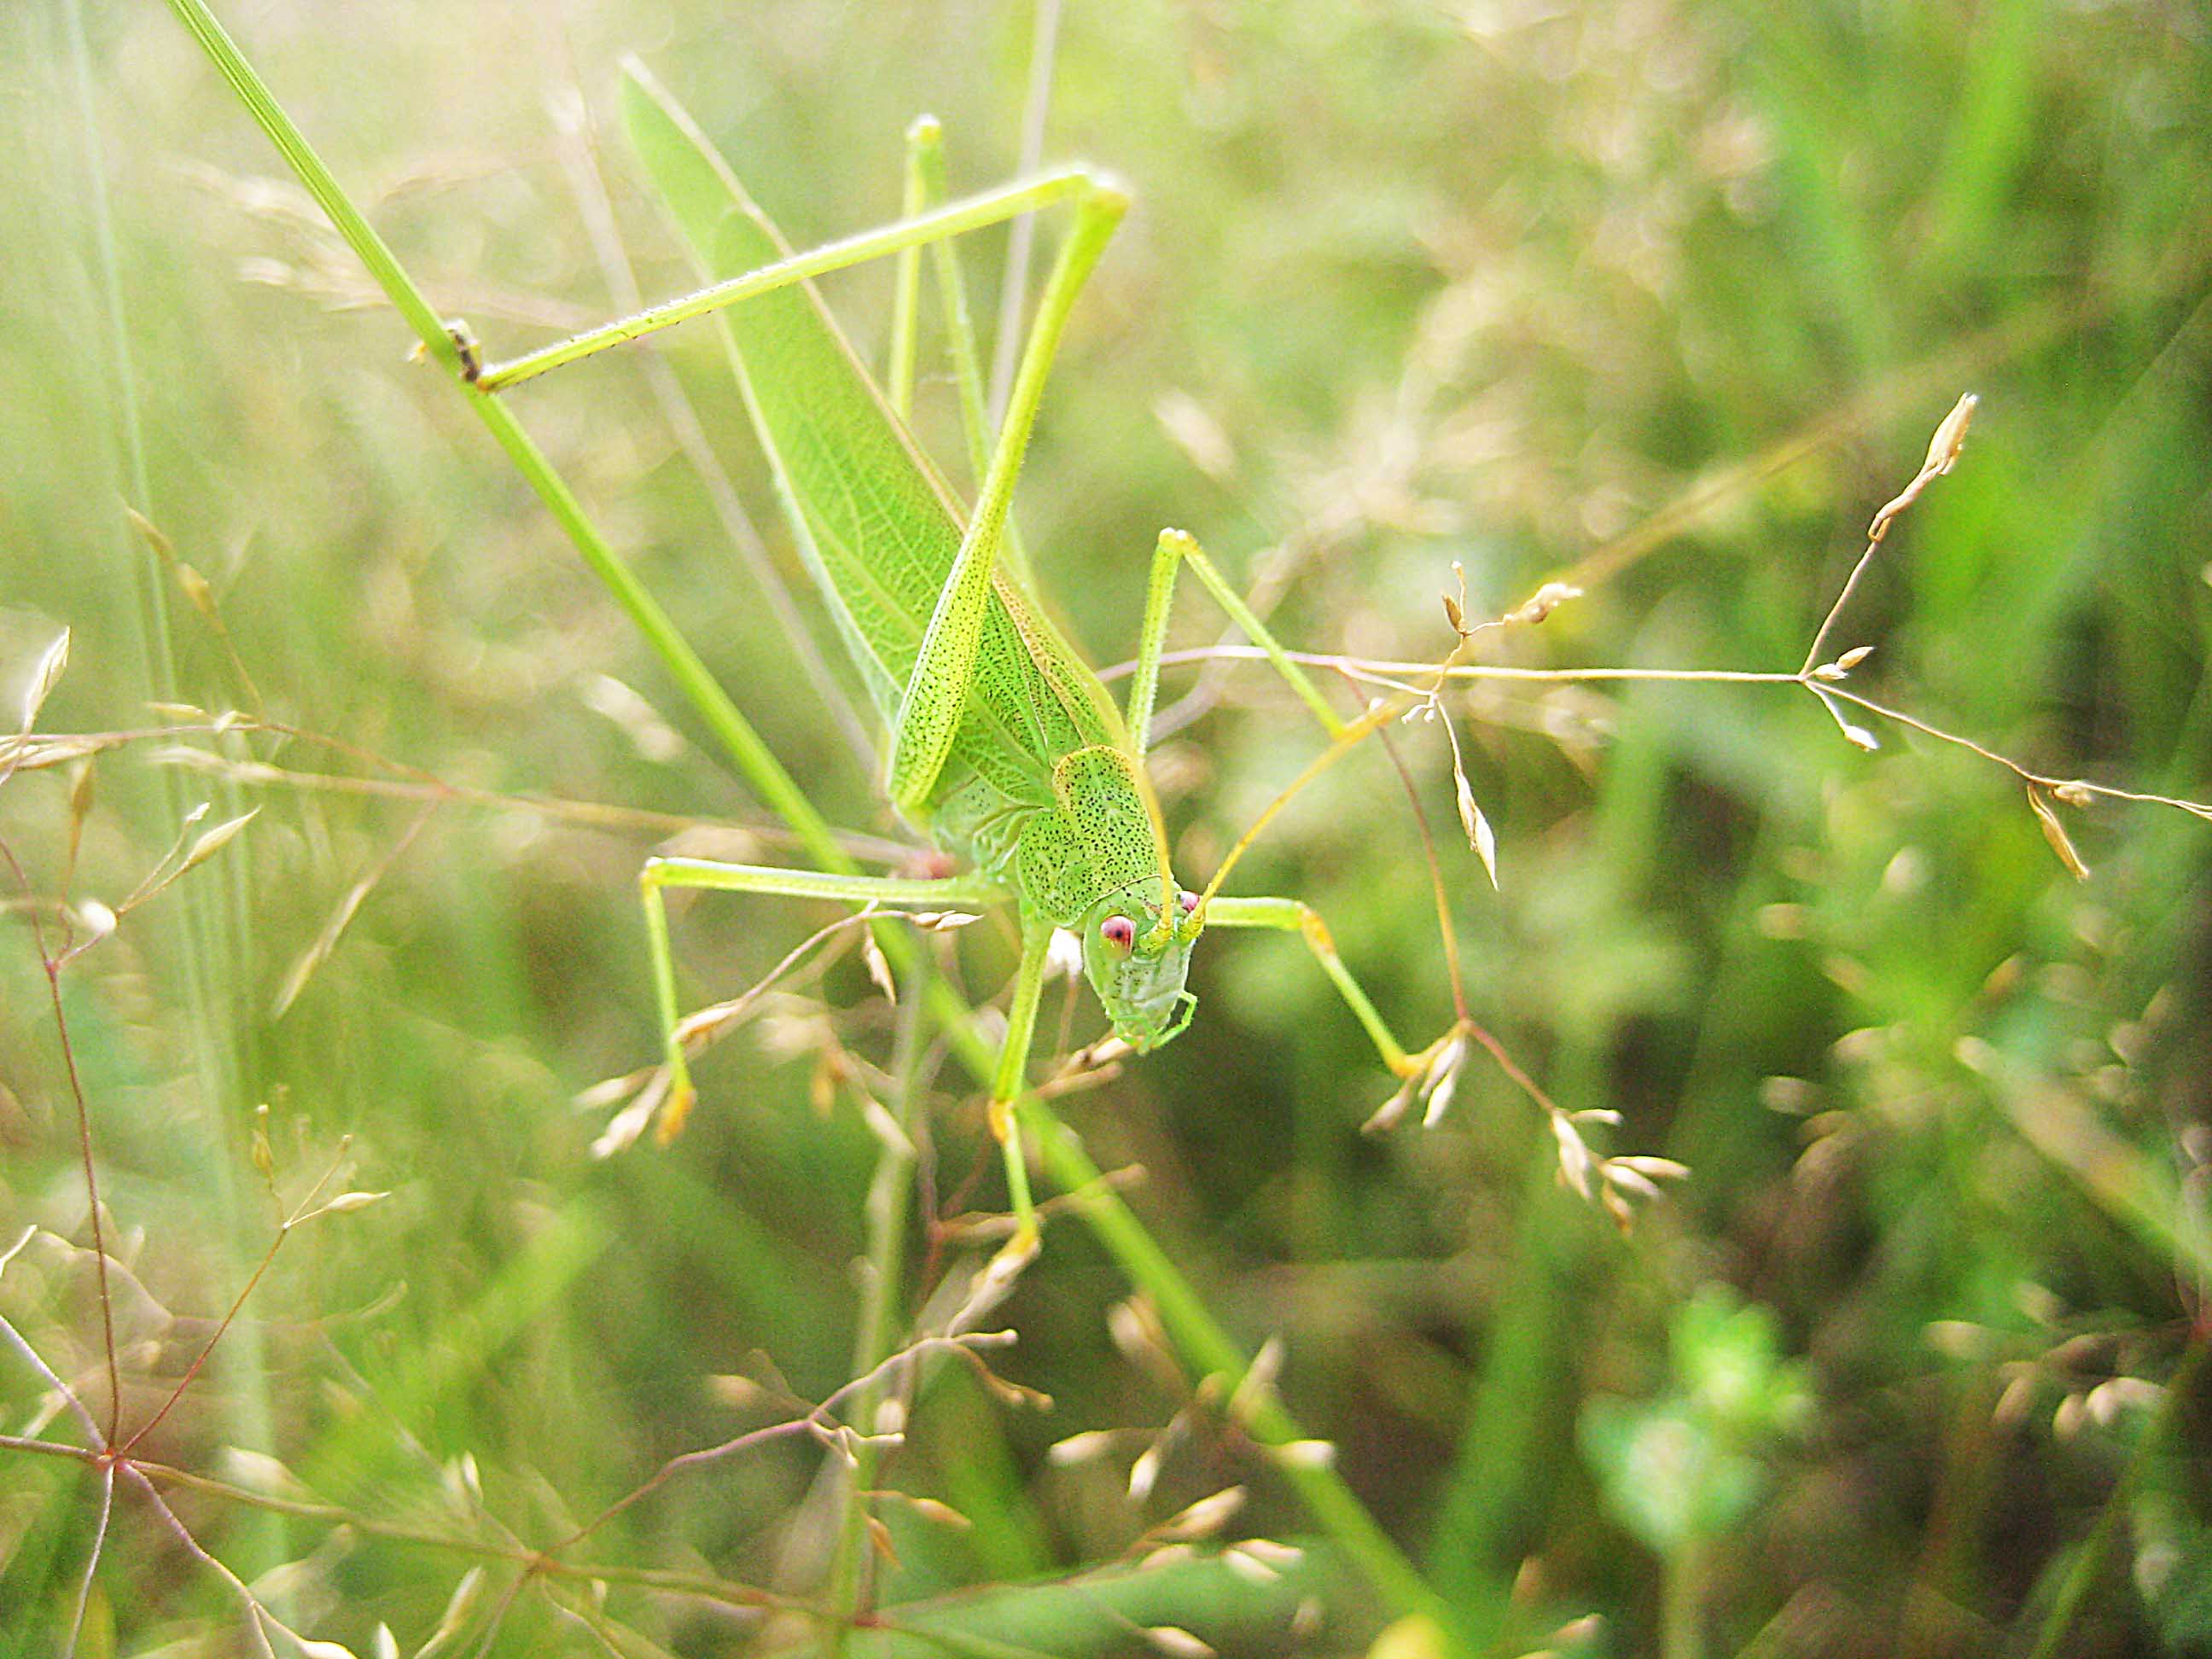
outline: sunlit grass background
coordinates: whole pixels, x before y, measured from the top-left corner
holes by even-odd
[[[2205,1260],[2212,824],[2141,808],[2068,812],[2092,878],[2077,883],[2004,772],[1887,730],[1864,756],[1780,689],[1650,686],[1484,693],[1450,703],[1500,846],[1500,892],[1455,839],[1445,749],[1433,726],[1399,734],[1441,853],[1477,1014],[1570,1107],[1612,1107],[1608,1144],[1693,1168],[1628,1239],[1559,1188],[1538,1113],[1472,1068],[1445,1122],[1363,1139],[1392,1082],[1296,942],[1211,939],[1191,1031],[1065,1110],[1109,1167],[1141,1164],[1132,1201],[1248,1345],[1286,1346],[1280,1388],[1449,1601],[1510,1613],[1508,1651],[1602,1614],[1579,1651],[1947,1654],[2203,1652],[2212,1643],[2212,1541],[2201,1389],[2193,1404],[2111,1380],[2165,1383],[2188,1352]],[[1067,6],[1045,151],[1126,176],[1137,210],[1091,285],[1065,350],[1018,503],[1042,583],[1096,663],[1127,656],[1153,534],[1197,532],[1291,641],[1434,659],[1449,644],[1436,597],[1465,566],[1471,610],[1493,613],[1569,573],[1589,591],[1492,655],[1526,662],[1795,669],[1867,522],[1963,390],[1983,401],[1965,461],[1902,520],[1837,637],[1880,647],[1855,683],[2055,774],[2212,794],[2212,38],[2185,6]],[[595,1161],[573,1097],[650,1058],[649,984],[635,902],[638,864],[665,828],[600,830],[518,807],[419,804],[244,784],[157,764],[154,744],[102,756],[74,893],[112,902],[177,833],[185,811],[260,815],[219,858],[128,919],[63,978],[104,1197],[135,1283],[118,1297],[128,1396],[143,1413],[178,1377],[267,1246],[275,1214],[253,1168],[256,1107],[289,1191],[351,1140],[352,1186],[391,1191],[289,1242],[206,1376],[143,1450],[267,1490],[274,1457],[319,1498],[364,1517],[484,1527],[459,1474],[472,1454],[484,1504],[537,1544],[595,1512],[674,1454],[759,1420],[711,1381],[764,1355],[817,1399],[850,1373],[853,1264],[876,1144],[848,1096],[815,1109],[813,1017],[799,1003],[721,1047],[690,1130]],[[645,649],[401,328],[165,9],[28,0],[0,19],[0,650],[12,686],[64,625],[75,631],[49,731],[154,725],[149,700],[239,708],[338,740],[199,739],[198,747],[352,778],[385,775],[362,750],[455,783],[718,822],[757,817]],[[1014,169],[1033,18],[1026,6],[445,5],[258,0],[223,11],[279,94],[445,312],[498,356],[620,303],[587,231],[601,175],[648,295],[689,282],[612,118],[616,62],[638,53],[711,131],[803,245],[892,216],[915,114],[942,117],[957,187]],[[1251,1489],[1231,1534],[1307,1541],[1312,1523],[1216,1409],[1170,1446],[1158,1493],[1127,1500],[1139,1433],[1100,1462],[1049,1464],[1048,1446],[1084,1430],[1158,1431],[1190,1401],[1111,1326],[1128,1287],[1077,1224],[1058,1224],[1005,1317],[1050,1413],[1012,1409],[945,1373],[885,1480],[972,1521],[964,1532],[893,1510],[887,1603],[1066,1577],[1232,1481]],[[899,833],[798,671],[633,352],[516,393],[515,403],[623,551],[833,821]],[[1451,1017],[1419,838],[1387,759],[1357,757],[1303,798],[1241,870],[1325,916],[1402,1035],[1420,1041]],[[211,1548],[305,1627],[368,1653],[380,1622],[412,1652],[471,1560],[186,1493],[179,1508]],[[600,1540],[602,1557],[800,1594],[836,1528],[818,1448],[769,1449],[664,1494]],[[74,1117],[25,929],[0,939],[0,1249],[31,1224],[88,1240]],[[1179,866],[1200,874],[1316,748],[1296,703],[1241,666],[1159,757]],[[1162,1576],[1128,1615],[1195,1632],[1224,1653],[1366,1653],[1389,1612],[1323,1552],[1287,1585]],[[90,1483],[76,1464],[0,1460],[0,1655],[54,1651],[92,1530]],[[95,1589],[84,1651],[242,1652],[234,1601],[170,1537],[125,1505]],[[1064,1655],[1146,1652],[1103,1589],[956,1598],[938,1609],[969,1633]],[[0,1278],[0,1310],[97,1394],[98,1328],[84,1265],[38,1240]],[[733,995],[823,917],[704,897],[681,915],[687,1000]],[[773,558],[797,571],[710,332],[665,354]],[[627,1627],[684,1654],[776,1650],[805,1629],[616,1589]],[[0,788],[0,834],[50,900],[68,855],[68,775],[26,773]],[[945,1072],[931,1102],[939,1209],[999,1201],[976,1102]],[[808,990],[880,1060],[890,1020],[856,959]],[[496,1638],[500,1653],[604,1651],[530,1597]],[[826,288],[863,349],[880,356],[887,270]],[[27,1371],[0,1354],[0,1430],[44,1421]],[[280,1018],[279,991],[365,879],[351,923]],[[206,580],[219,628],[124,512],[134,507]],[[1004,942],[981,936],[960,957],[970,993],[994,991]],[[925,436],[960,454],[949,384],[924,389]],[[964,249],[988,319],[1002,241]],[[900,1306],[916,1314],[938,1267],[920,1237]],[[1176,642],[1220,637],[1188,594]]]

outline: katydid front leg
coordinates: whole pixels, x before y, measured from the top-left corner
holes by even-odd
[[[1285,897],[1216,897],[1206,908],[1207,925],[1234,928],[1259,928],[1297,933],[1368,1034],[1387,1068],[1401,1079],[1421,1067],[1450,1034],[1414,1056],[1408,1054],[1340,957],[1328,927],[1317,912],[1302,901]]]
[[[1002,1151],[1016,1231],[1001,1254],[1010,1264],[1024,1261],[1036,1252],[1038,1231],[1015,1106],[1026,1089],[1027,1067],[1054,929],[1049,922],[1026,914],[1023,920],[1023,947],[1009,1007],[1007,1030],[994,1075],[988,1108],[988,1124]]]
[[[1177,574],[1188,564],[1235,623],[1265,653],[1271,663],[1312,713],[1334,747],[1356,740],[1353,726],[1331,708],[1306,672],[1291,658],[1188,532],[1172,528],[1161,531],[1151,565],[1144,623],[1125,719],[1139,763],[1147,750],[1157,695],[1158,678]],[[1323,919],[1304,902],[1291,898],[1215,896],[1201,906],[1202,924],[1297,932],[1362,1024],[1387,1066],[1401,1079],[1423,1068],[1452,1038],[1457,1027],[1414,1055],[1406,1053],[1342,961]]]

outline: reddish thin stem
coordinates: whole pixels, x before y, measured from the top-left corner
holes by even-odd
[[[289,1231],[289,1224],[280,1227],[265,1253],[217,1327],[157,1411],[118,1449],[118,1455],[125,1456],[162,1420],[191,1385],[265,1273]]]
[[[104,1454],[100,1450],[41,1439],[0,1434],[0,1450],[15,1451],[65,1457],[87,1463],[97,1462]]]
[[[1430,878],[1457,1020],[1466,1025],[1473,1023],[1464,987],[1460,949],[1433,832],[1422,807],[1419,789],[1390,732],[1385,727],[1377,729],[1377,736],[1407,793]]]
[[[112,1460],[100,1465],[101,1487],[99,1511],[91,1545],[80,1581],[68,1633],[63,1650],[64,1659],[75,1659],[89,1601],[91,1590],[106,1538],[112,1516],[117,1463]]]
[[[80,1158],[86,1189],[94,1254],[105,1360],[111,1395],[106,1438],[112,1445],[119,1426],[120,1389],[109,1279],[89,1114],[61,999],[58,963],[45,955],[42,939],[40,946],[49,986],[52,1011],[76,1109]]]
[[[119,1427],[120,1400],[119,1378],[106,1251],[88,1109],[58,987],[61,963],[47,948],[34,897],[24,871],[8,845],[0,842],[0,853],[27,902],[27,915],[49,988],[52,1012],[76,1115],[79,1155],[86,1188],[94,1247],[105,1360],[111,1396],[106,1441],[112,1447]]]
[[[1515,1060],[1499,1041],[1484,1027],[1470,1019],[1466,1023],[1468,1034],[1486,1051],[1506,1076],[1543,1109],[1555,1115],[1563,1115],[1562,1110]]]
[[[765,1426],[713,1446],[682,1454],[663,1464],[651,1477],[611,1504],[598,1516],[552,1547],[562,1550],[584,1540],[613,1517],[629,1508],[687,1468],[714,1462],[744,1449],[806,1431],[816,1420],[811,1415]]]

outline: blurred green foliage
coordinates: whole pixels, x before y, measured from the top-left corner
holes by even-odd
[[[1802,1426],[1810,1402],[1801,1366],[1779,1360],[1778,1322],[1764,1306],[1739,1306],[1731,1291],[1706,1286],[1679,1307],[1671,1323],[1669,1352],[1672,1387],[1652,1401],[1636,1402],[1600,1395],[1583,1407],[1580,1439],[1609,1506],[1642,1543],[1664,1556],[1724,1535],[1747,1520],[1768,1486],[1763,1459],[1771,1440]]]
[[[1294,940],[1209,939],[1187,1036],[1063,1107],[1108,1168],[1142,1165],[1132,1200],[1248,1345],[1279,1335],[1279,1385],[1453,1605],[1526,1651],[1592,1613],[1591,1651],[1651,1651],[1686,1626],[1711,1652],[2089,1655],[2202,1650],[2209,1431],[2200,1352],[2212,1066],[2212,827],[2178,812],[2060,809],[2093,874],[2063,871],[2006,774],[1884,728],[1863,756],[1801,694],[1707,685],[1494,687],[1453,698],[1503,891],[1452,843],[1447,757],[1433,727],[1395,734],[1439,841],[1474,1011],[1557,1099],[1623,1113],[1607,1143],[1693,1170],[1626,1237],[1560,1189],[1539,1115],[1500,1077],[1471,1066],[1447,1121],[1364,1139],[1357,1127],[1390,1091],[1360,1034]],[[1960,390],[1981,394],[1966,458],[1893,531],[1835,642],[1880,647],[1854,685],[2064,775],[2212,794],[2212,34],[2189,7],[2130,4],[1070,3],[1061,21],[1048,149],[1111,166],[1139,207],[1094,283],[1062,358],[1018,508],[1042,579],[1096,662],[1133,648],[1152,535],[1190,528],[1297,645],[1434,659],[1452,564],[1493,613],[1566,572],[1587,593],[1539,629],[1498,637],[1495,659],[1795,668],[1871,514]],[[100,756],[70,896],[115,904],[210,801],[213,820],[260,809],[222,855],[125,919],[61,978],[92,1109],[131,1417],[150,1414],[266,1251],[277,1215],[255,1171],[256,1107],[268,1106],[277,1188],[295,1198],[337,1156],[350,1186],[392,1194],[301,1229],[204,1376],[141,1450],[264,1492],[276,1461],[316,1499],[365,1520],[544,1545],[668,1458],[764,1421],[757,1353],[808,1400],[850,1374],[853,1265],[878,1144],[848,1091],[813,1088],[830,1036],[883,1064],[892,1022],[855,957],[723,1046],[702,1067],[702,1106],[682,1140],[592,1157],[576,1093],[651,1053],[649,988],[634,901],[659,823],[245,781],[161,763],[161,739]],[[434,374],[165,10],[27,0],[0,15],[0,659],[12,678],[66,624],[71,662],[40,725],[49,732],[161,724],[153,702],[240,708],[317,735],[196,738],[232,761],[554,797],[719,823],[756,816],[646,652]],[[443,310],[505,353],[621,307],[593,229],[608,223],[649,295],[685,283],[608,122],[615,63],[642,55],[812,241],[896,211],[900,132],[916,112],[943,116],[957,183],[1006,176],[1017,159],[1031,16],[999,7],[392,1],[224,9],[267,76]],[[1054,1653],[1146,1651],[1129,1623],[1188,1628],[1228,1654],[1363,1653],[1390,1615],[1322,1551],[1285,1583],[1253,1584],[1214,1559],[1147,1580],[1067,1587],[1231,1480],[1250,1491],[1229,1534],[1310,1541],[1310,1521],[1215,1405],[1182,1418],[1146,1501],[1128,1497],[1128,1463],[1194,1401],[1078,1228],[1060,1224],[1003,1318],[1051,1413],[1011,1408],[949,1369],[933,1380],[884,1482],[960,1510],[964,1531],[890,1504],[885,1603]],[[522,416],[817,801],[840,824],[896,836],[866,773],[802,688],[725,520],[672,430],[637,354],[573,369],[517,401]],[[105,1398],[74,1118],[26,910],[49,915],[70,859],[64,768],[0,785],[0,835],[26,874],[0,951],[0,1312],[65,1376]],[[1307,794],[1240,870],[1240,887],[1306,897],[1405,1033],[1451,1015],[1419,838],[1388,759],[1363,756]],[[325,1521],[180,1491],[179,1513],[302,1628],[369,1650],[425,1641],[472,1560]],[[661,1490],[595,1537],[595,1559],[796,1593],[836,1530],[811,1443],[774,1445]],[[1221,674],[1206,708],[1159,757],[1178,866],[1201,872],[1314,751],[1299,714],[1262,670]],[[61,1459],[0,1454],[0,1656],[47,1656],[64,1625],[92,1530],[88,1478]],[[96,1588],[83,1651],[241,1651],[234,1601],[127,1493]],[[1604,1401],[1671,1401],[1676,1420],[1757,1457],[1756,1501],[1697,1531],[1693,1573],[1655,1519],[1689,1507],[1686,1484],[1620,1504]],[[701,902],[680,921],[688,996],[734,994],[819,923],[803,908]],[[927,1071],[925,1214],[990,1205],[997,1190],[975,1100],[951,1072]],[[665,350],[770,556],[796,572],[709,337]],[[617,1584],[609,1614],[677,1653],[770,1651],[799,1633]],[[499,1652],[600,1651],[549,1599],[517,1601]],[[0,1353],[0,1432],[67,1434],[13,1352]],[[880,355],[887,271],[826,287],[863,349]],[[947,1252],[919,1229],[895,1303],[903,1322],[929,1310]],[[1754,1434],[1712,1391],[1727,1356],[1790,1435]],[[947,958],[988,998],[1010,959],[987,928]],[[921,428],[936,454],[960,455],[949,385],[926,386]],[[142,513],[206,584],[214,617],[132,526]],[[757,829],[692,828],[687,845],[776,855]],[[1109,1455],[1056,1463],[1052,1443],[1122,1429]],[[1042,1027],[1073,1047],[1094,1033],[1080,995]],[[987,316],[998,239],[963,250]],[[286,983],[344,912],[335,942],[281,1016]],[[1195,599],[1176,642],[1222,635]]]

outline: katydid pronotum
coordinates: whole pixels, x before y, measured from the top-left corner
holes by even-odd
[[[990,1097],[989,1125],[1002,1146],[1016,1226],[1009,1254],[1032,1252],[1037,1233],[1012,1105],[1023,1091],[1053,933],[1078,932],[1086,974],[1118,1037],[1140,1053],[1171,1040],[1195,1007],[1185,983],[1191,948],[1207,926],[1291,930],[1302,937],[1395,1073],[1408,1077],[1427,1066],[1443,1041],[1409,1056],[1343,964],[1316,913],[1295,898],[1216,896],[1234,852],[1201,895],[1177,884],[1145,758],[1170,603],[1179,568],[1189,568],[1286,678],[1340,753],[1381,722],[1340,718],[1187,533],[1163,531],[1152,555],[1143,630],[1125,714],[1049,620],[1008,544],[1009,507],[1054,352],[1074,301],[1128,206],[1121,187],[1089,168],[1067,168],[945,206],[935,125],[920,122],[910,135],[907,218],[797,256],[695,124],[635,64],[623,86],[629,128],[659,191],[713,286],[501,364],[483,365],[464,347],[477,386],[489,393],[663,327],[714,312],[803,558],[890,734],[884,787],[897,812],[973,869],[946,879],[859,875],[658,856],[641,878],[674,1112],[691,1099],[664,896],[670,887],[830,900],[890,910],[951,911],[1012,903],[1022,945]],[[998,430],[990,434],[951,237],[1061,204],[1073,217],[1042,294]],[[915,376],[913,309],[921,250],[932,246],[981,490],[969,510],[914,441],[905,422]],[[807,279],[895,252],[903,261],[888,394],[860,362]]]

